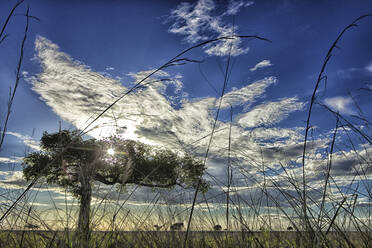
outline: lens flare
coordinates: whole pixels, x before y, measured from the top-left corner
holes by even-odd
[[[110,155],[114,155],[115,154],[115,150],[111,148],[110,147],[107,151],[108,154]]]

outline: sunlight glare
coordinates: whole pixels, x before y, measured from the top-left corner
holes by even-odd
[[[110,147],[107,151],[108,154],[110,155],[114,155],[115,154],[115,150],[111,148]]]

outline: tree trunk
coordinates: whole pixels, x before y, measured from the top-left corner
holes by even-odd
[[[89,246],[90,232],[90,213],[91,197],[92,191],[90,181],[87,175],[85,175],[85,178],[83,175],[80,181],[81,183],[80,207],[79,212],[77,231],[77,240],[78,247],[83,248],[88,248]]]

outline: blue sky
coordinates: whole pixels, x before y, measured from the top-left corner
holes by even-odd
[[[223,84],[223,72],[227,61],[228,49],[232,43],[232,68],[223,100],[221,113],[212,145],[208,172],[224,181],[229,109],[231,104],[234,115],[232,136],[236,159],[254,174],[256,170],[253,165],[263,151],[269,167],[278,169],[278,162],[298,163],[301,153],[306,116],[312,92],[325,55],[334,40],[342,29],[360,15],[372,12],[372,3],[368,1],[224,1],[201,0],[184,3],[176,1],[35,1],[27,1],[18,8],[6,31],[9,35],[0,46],[0,122],[4,120],[9,89],[12,85],[25,21],[25,5],[30,4],[30,13],[41,20],[31,20],[22,69],[24,75],[16,94],[5,142],[0,153],[1,172],[12,169],[26,152],[37,147],[37,142],[45,131],[57,131],[61,119],[63,128],[83,128],[90,116],[96,115],[141,78],[160,66],[183,50],[205,40],[233,33],[241,35],[257,35],[273,41],[247,40],[221,41],[188,53],[184,57],[204,62],[170,67],[158,74],[155,78],[169,78],[167,82],[153,84],[126,97],[115,106],[111,112],[99,120],[96,124],[111,124],[103,128],[98,128],[89,134],[97,139],[118,131],[125,138],[138,139],[148,143],[189,150],[202,157],[206,149],[207,139],[196,142],[199,138],[210,133]],[[352,116],[359,114],[356,102],[367,120],[371,120],[371,92],[360,88],[372,89],[371,17],[359,22],[359,26],[348,31],[342,38],[327,68],[327,84],[321,83],[317,96],[317,101],[330,107],[370,135],[369,125]],[[335,123],[335,117],[319,105],[315,105],[312,119],[314,148],[309,149],[309,174],[315,185],[320,182],[320,176],[316,173],[327,160],[326,152]],[[344,132],[338,136],[335,172],[341,182],[347,182],[346,174],[353,170],[342,165],[357,160],[346,140]],[[372,148],[355,134],[357,154],[367,158]],[[0,3],[0,19],[3,23],[14,1],[5,0]],[[12,172],[3,172],[3,178],[9,185],[13,179],[21,184]],[[114,115],[120,123],[114,129]],[[237,187],[245,185],[237,179]]]

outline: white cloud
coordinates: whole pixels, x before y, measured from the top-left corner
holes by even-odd
[[[211,15],[217,9],[214,0],[199,0],[196,4],[182,3],[172,10],[168,20],[175,22],[169,27],[169,32],[175,34],[184,35],[187,42],[193,44],[206,40],[224,36],[235,35],[238,27],[227,24],[223,21],[223,15],[235,15],[241,7],[245,7],[251,5],[251,2],[239,1],[233,1],[229,3],[228,10],[220,15]],[[249,52],[249,48],[241,48],[241,38],[236,38],[234,39],[222,40],[209,44],[204,47],[205,52],[209,55],[222,56],[230,55],[235,56]]]
[[[195,99],[189,99],[183,90],[181,78],[162,71],[145,82],[146,86],[140,88],[125,97],[97,121],[98,127],[88,133],[97,138],[119,132],[122,137],[140,140],[180,150],[184,148],[200,156],[204,156],[214,121],[218,98],[210,97]],[[262,162],[268,168],[280,168],[279,163],[292,161],[297,162],[296,166],[270,178],[283,185],[288,184],[288,177],[285,173],[293,174],[295,179],[301,175],[301,168],[297,166],[301,158],[303,149],[303,128],[281,128],[274,126],[295,111],[301,110],[305,104],[294,97],[268,101],[251,107],[259,98],[263,98],[267,88],[274,85],[278,79],[274,77],[268,77],[226,93],[222,102],[222,108],[234,107],[244,109],[244,113],[236,113],[231,127],[231,153],[234,169],[249,176],[243,180],[234,179],[235,187],[251,194],[261,185],[263,179],[259,175]],[[60,51],[58,46],[43,37],[38,37],[35,42],[37,52],[36,56],[42,67],[41,73],[31,79],[33,88],[40,96],[42,100],[64,119],[80,128],[85,127],[87,123],[120,96],[128,90],[129,86],[124,86],[118,81],[93,71],[88,67],[75,61],[68,55]],[[208,164],[208,172],[220,179],[226,178],[226,164],[228,153],[230,123],[218,120],[210,149]],[[329,144],[329,139],[315,139],[308,148],[307,167],[309,184],[321,186],[318,182],[321,177],[321,172],[327,160],[317,149],[325,149]],[[368,153],[360,149],[358,156],[351,153],[335,154],[333,167],[335,177],[340,176],[351,172],[350,163],[355,167],[361,155],[367,158]],[[0,187],[23,189],[25,184],[19,171],[12,175],[6,175],[6,180],[0,181]],[[325,102],[331,107],[348,112],[351,100],[344,97],[327,98]],[[179,96],[177,109],[172,106],[172,100],[166,93],[170,85]],[[149,70],[131,74],[134,84],[147,75]],[[63,188],[55,187],[42,188],[42,189],[64,194]],[[136,195],[140,199],[137,204],[142,204],[141,193]],[[198,11],[208,11],[200,5]],[[159,81],[159,79],[172,79],[169,81]],[[247,183],[252,176],[254,181]],[[101,195],[106,191],[99,191]],[[167,191],[167,196],[171,194]]]
[[[241,39],[240,38],[236,38],[232,40],[230,40],[220,41],[214,45],[208,45],[206,50],[205,51],[208,55],[213,56],[211,55],[220,56],[225,56],[230,54],[232,56],[236,56],[247,53],[249,51],[249,47],[244,49],[240,48],[241,43]]]
[[[372,73],[372,63],[368,64],[365,68],[367,71]]]
[[[169,32],[173,33],[178,34],[186,35],[186,40],[190,43],[195,43],[209,38],[200,34],[200,31],[208,29],[208,23],[213,19],[210,15],[210,13],[215,7],[214,0],[199,0],[195,6],[185,2],[180,4],[176,9],[172,10],[171,15],[171,19],[175,19],[175,23],[170,27]]]
[[[349,79],[353,77],[353,75],[361,70],[360,68],[351,67],[351,68],[344,69],[340,69],[336,71],[336,76],[342,79]]]
[[[51,106],[54,112],[58,113],[62,118],[75,124],[80,128],[86,125],[92,115],[94,116],[105,108],[113,98],[116,98],[128,90],[115,80],[101,75],[100,73],[93,72],[86,66],[73,60],[67,54],[59,52],[59,47],[43,37],[38,36],[35,41],[35,45],[38,55],[38,59],[41,64],[43,71],[37,78],[30,78],[33,82],[33,89],[41,95],[41,98]],[[94,134],[99,135],[101,131],[105,134],[110,131],[115,124],[113,121],[113,115],[109,119],[106,114],[99,122],[100,130]],[[119,108],[114,112],[120,112]]]
[[[7,132],[8,135],[10,135],[14,136],[23,141],[25,145],[26,145],[30,148],[37,151],[40,150],[39,141],[34,140],[31,136],[25,135],[19,134],[21,133],[11,132]]]
[[[98,73],[91,71],[88,67],[74,61],[66,54],[59,51],[58,46],[39,36],[35,42],[39,60],[44,72],[32,79],[35,91],[39,93],[44,101],[53,108],[55,112],[68,121],[82,129],[94,112],[98,113],[120,95],[126,92],[127,88],[121,85],[118,81],[102,76]],[[109,113],[99,120],[100,128],[90,133],[96,137],[110,134],[104,129],[116,130],[111,126],[101,126],[105,124],[117,124],[117,127],[127,127],[123,135],[128,135],[133,138],[143,131],[147,132],[152,129],[169,133],[177,134],[181,140],[185,141],[194,136],[193,132],[202,132],[207,134],[210,130],[213,119],[210,110],[215,109],[218,98],[207,98],[195,100],[182,99],[181,107],[177,110],[172,107],[164,93],[167,86],[171,84],[176,85],[176,92],[182,94],[182,82],[177,78],[170,81],[157,81],[146,86],[129,95],[115,105]],[[231,106],[242,106],[246,107],[263,95],[267,87],[276,83],[276,77],[268,77],[241,88],[226,93],[223,99],[222,109]],[[292,111],[300,109],[301,104],[294,98],[289,98],[267,106],[277,105],[282,107],[275,109],[277,115],[275,123],[284,118]],[[150,71],[144,71],[139,73],[130,73],[136,83],[150,73]],[[153,82],[157,78],[171,78],[167,72],[159,72],[155,78],[148,79],[145,83]],[[257,106],[252,113],[257,113]],[[112,122],[115,116],[116,123]],[[244,116],[251,112],[247,112]]]
[[[274,77],[267,77],[265,78],[257,81],[239,89],[236,89],[227,93],[223,96],[222,108],[227,108],[231,106],[245,105],[251,103],[259,97],[261,97],[264,92],[265,92],[266,88],[276,83],[277,79]]]
[[[1,181],[3,183],[16,183],[25,182],[24,178],[23,177],[23,172],[21,171],[4,171],[2,174],[3,177]]]
[[[272,66],[272,65],[270,60],[264,60],[258,63],[253,67],[249,70],[252,71],[256,71],[257,69],[267,67]]]
[[[145,81],[145,85],[126,96],[113,107],[95,123],[97,128],[88,133],[94,137],[99,138],[114,133],[118,133],[124,138],[140,140],[147,143],[160,145],[179,150],[185,149],[192,152],[196,155],[204,156],[214,121],[218,98],[210,97],[195,99],[184,98],[188,93],[183,91],[181,76],[174,76],[162,71],[153,77]],[[80,129],[85,127],[87,123],[128,90],[129,86],[125,87],[118,81],[93,71],[88,67],[75,61],[68,55],[60,51],[58,46],[43,37],[38,37],[35,42],[36,50],[36,56],[42,67],[41,73],[29,79],[33,84],[33,88],[40,96],[43,101],[65,120],[73,124]],[[303,104],[294,97],[260,104],[252,109],[248,108],[260,98],[264,97],[266,89],[277,82],[276,77],[268,77],[226,93],[222,102],[222,108],[237,107],[244,109],[244,113],[236,113],[232,128],[231,143],[234,159],[242,161],[247,171],[256,171],[254,164],[246,161],[258,161],[263,151],[267,160],[267,166],[272,166],[282,159],[296,159],[300,156],[299,147],[302,130],[283,128],[279,129],[272,126],[285,118],[291,113],[302,108]],[[223,121],[218,121],[210,149],[209,172],[217,173],[217,176],[226,177],[224,167],[228,154],[227,150],[230,124]],[[177,108],[173,107],[171,98],[166,94],[170,85],[175,92],[179,96]],[[150,72],[144,71],[137,73],[131,73],[133,80],[132,86]],[[274,156],[269,145],[280,147],[281,153]],[[270,129],[264,126],[270,124]],[[171,79],[162,81],[158,79]]]
[[[218,98],[207,98],[195,100],[184,98],[179,99],[180,109],[174,109],[169,98],[165,93],[165,89],[170,85],[175,85],[175,93],[188,96],[182,90],[181,76],[177,75],[174,79],[167,72],[159,72],[155,77],[147,80],[145,86],[128,95],[97,121],[95,130],[89,133],[95,137],[106,136],[119,131],[124,137],[135,139],[145,139],[149,142],[161,143],[168,142],[179,147],[179,142],[186,144],[194,142],[196,133],[203,136],[210,133],[214,117],[211,111],[217,107]],[[104,109],[115,99],[127,91],[126,87],[122,86],[120,82],[92,71],[86,66],[73,60],[70,56],[60,51],[57,45],[42,37],[38,37],[35,42],[37,57],[43,69],[42,73],[35,77],[31,78],[35,91],[39,93],[42,99],[62,118],[83,129],[90,119]],[[276,83],[276,77],[267,77],[239,89],[227,92],[223,99],[222,108],[227,108],[231,106],[242,106],[246,108],[264,94],[267,87]],[[133,84],[144,78],[151,71],[145,71],[138,73],[129,73],[134,80]],[[155,79],[168,78],[172,80],[160,81]],[[223,126],[223,122],[218,125]]]
[[[1,178],[0,183],[0,189],[7,189],[24,190],[30,182],[26,181],[23,176],[23,172],[21,171],[1,171],[0,174]],[[42,180],[44,179],[39,179],[38,181],[38,185],[34,186],[31,190],[43,192],[54,192],[55,194],[64,195],[65,193],[65,189],[57,185],[51,185],[47,184]]]
[[[323,102],[333,110],[340,113],[341,114],[345,114],[350,115],[355,114],[354,110],[352,108],[353,101],[351,97],[347,97],[339,96],[335,97],[327,98]]]
[[[228,3],[228,8],[226,12],[227,15],[236,15],[240,9],[240,8],[245,7],[247,7],[252,5],[255,3],[252,1],[248,1],[240,0],[236,1],[234,0],[230,0],[229,5]]]
[[[240,115],[238,122],[242,127],[255,127],[263,125],[266,126],[266,125],[271,126],[279,122],[287,117],[291,112],[300,110],[304,107],[304,103],[297,101],[299,100],[295,97],[291,98],[286,98],[279,101],[273,102],[269,102],[261,104],[255,107],[250,111],[244,114]]]
[[[22,162],[22,158],[20,157],[14,157],[10,158],[6,157],[0,157],[0,163],[8,163],[6,164],[10,163],[11,164],[20,163]]]

